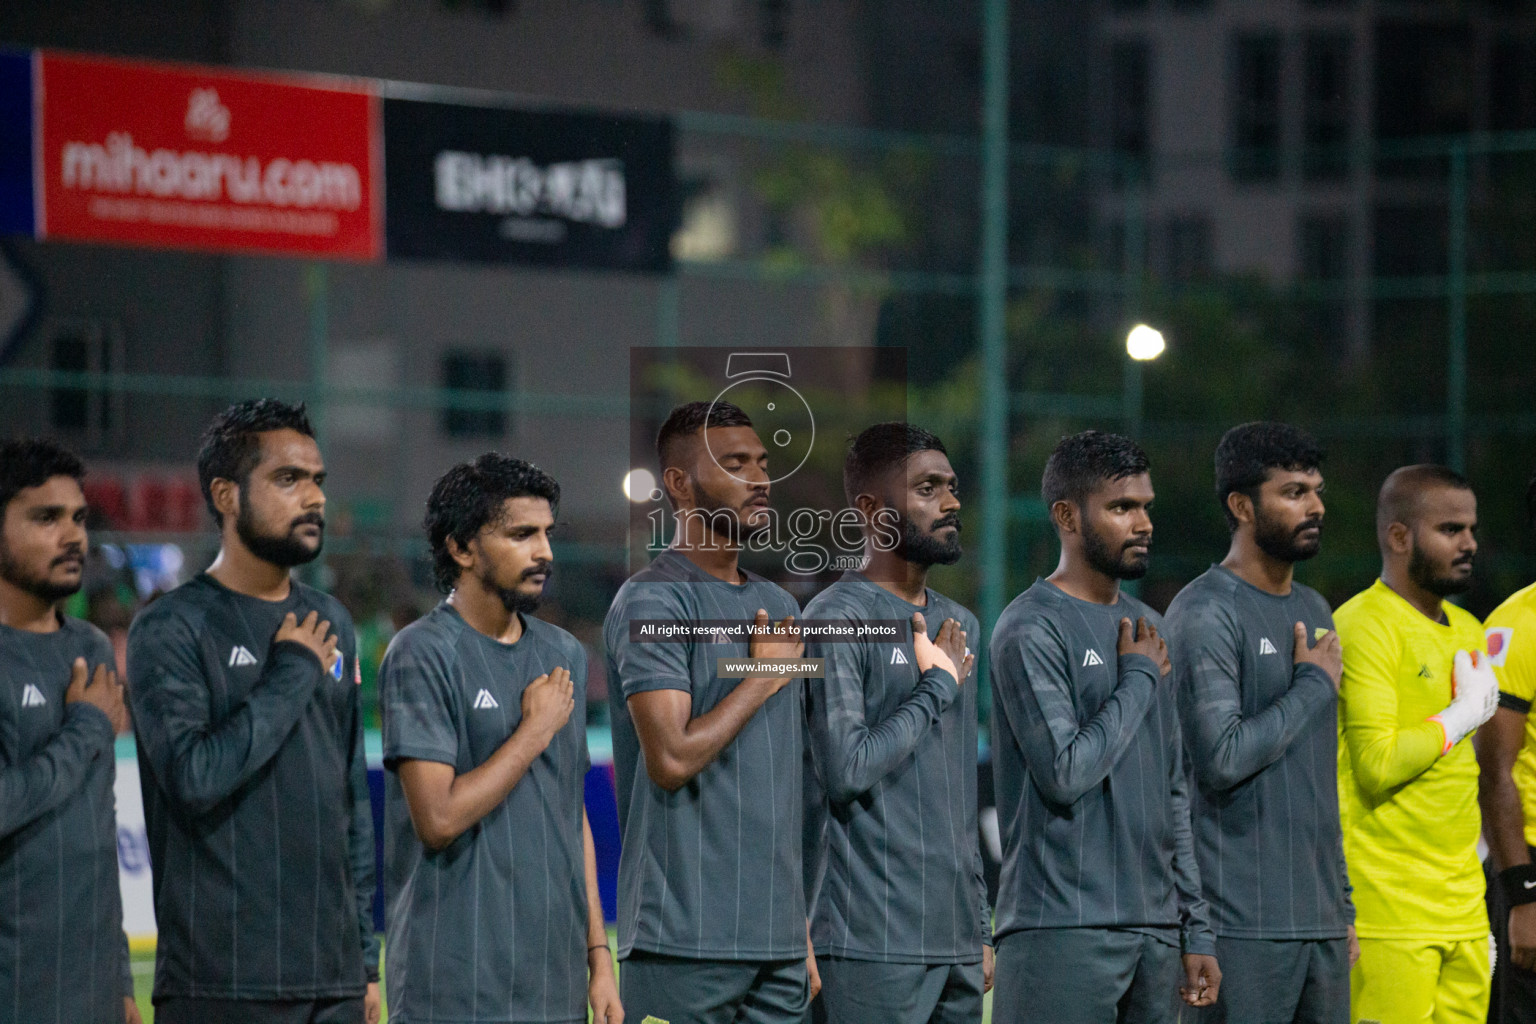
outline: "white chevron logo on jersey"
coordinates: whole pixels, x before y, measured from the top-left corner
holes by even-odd
[[[494,709],[499,708],[499,704],[488,690],[481,688],[474,701],[473,706],[476,709]]]
[[[256,664],[257,660],[251,652],[242,645],[238,645],[231,650],[228,662],[228,667],[242,667]]]
[[[1092,649],[1086,649],[1082,662],[1082,667],[1099,666],[1104,664],[1103,660],[1096,650]]]
[[[1278,653],[1276,647],[1267,637],[1262,637],[1259,647],[1259,655],[1270,655]]]
[[[33,684],[25,684],[23,691],[21,703],[23,707],[37,707],[47,705],[46,699],[40,690]]]
[[[895,665],[905,665],[910,663],[900,648],[893,648],[890,664]]]

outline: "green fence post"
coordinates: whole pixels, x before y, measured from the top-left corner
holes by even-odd
[[[981,393],[980,464],[983,518],[980,551],[980,619],[984,634],[990,630],[1003,608],[1007,578],[1008,453],[1009,447],[1006,316],[1007,280],[1008,69],[1008,0],[985,0],[983,11],[983,148],[981,194],[981,243],[978,287]],[[978,701],[985,715],[990,708],[990,693],[986,683],[986,644],[978,638]]]
[[[1448,269],[1447,296],[1448,324],[1448,350],[1446,412],[1446,459],[1449,466],[1458,472],[1466,471],[1467,392],[1467,229],[1468,211],[1467,148],[1464,140],[1457,140],[1452,144],[1449,156]]]

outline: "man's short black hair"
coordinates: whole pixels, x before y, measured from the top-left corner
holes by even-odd
[[[44,438],[25,438],[0,442],[0,515],[21,490],[40,486],[56,476],[68,476],[79,482],[85,475],[84,465],[76,455],[53,440]]]
[[[488,452],[471,461],[453,466],[436,481],[427,501],[424,525],[431,549],[435,584],[442,593],[453,591],[461,572],[448,547],[450,537],[463,549],[486,527],[500,522],[507,499],[523,497],[543,498],[549,503],[552,514],[557,512],[560,498],[560,487],[553,477],[529,462],[497,452]]]
[[[208,508],[216,523],[222,527],[222,517],[215,506],[210,486],[216,478],[234,481],[244,492],[251,473],[261,458],[259,434],[288,428],[312,439],[314,434],[304,403],[292,404],[270,398],[239,401],[217,415],[203,434],[197,458],[199,481]]]
[[[906,422],[894,421],[872,425],[853,438],[846,453],[843,475],[846,498],[851,508],[858,494],[866,492],[872,483],[906,461],[913,454],[924,451],[936,451],[947,455],[947,449],[936,435],[920,427]]]
[[[1259,489],[1273,470],[1304,472],[1320,470],[1326,455],[1325,450],[1309,432],[1289,424],[1263,421],[1242,424],[1227,431],[1218,444],[1215,455],[1215,493],[1230,530],[1236,530],[1237,521],[1227,504],[1227,496],[1234,492],[1243,493],[1256,501]]]
[[[1105,483],[1148,472],[1151,465],[1146,453],[1132,440],[1122,435],[1094,430],[1088,430],[1061,439],[1047,460],[1042,479],[1042,498],[1047,508],[1062,500],[1074,502],[1081,507],[1089,493]]]
[[[1470,481],[1460,473],[1446,466],[1435,464],[1417,464],[1398,468],[1388,475],[1378,494],[1376,523],[1379,543],[1384,545],[1387,530],[1394,522],[1412,526],[1419,510],[1420,499],[1428,492],[1437,489],[1472,491]]]
[[[751,420],[743,410],[731,403],[696,401],[677,406],[670,413],[658,432],[656,446],[660,468],[664,471],[674,466],[681,466],[686,443],[707,428],[753,426]]]

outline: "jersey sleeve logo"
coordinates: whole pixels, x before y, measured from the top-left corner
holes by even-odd
[[[1494,667],[1504,667],[1512,639],[1513,627],[1491,627],[1486,630],[1485,638],[1488,660]]]
[[[1082,667],[1102,666],[1104,663],[1103,659],[1095,649],[1086,649],[1081,663]]]
[[[482,688],[478,692],[473,704],[473,708],[479,710],[498,709],[500,706],[492,694],[486,689]]]
[[[24,686],[21,703],[22,707],[39,707],[44,706],[48,703],[44,695],[36,685],[29,683]]]
[[[909,661],[901,649],[898,647],[892,649],[892,655],[890,661],[890,665],[908,665]]]
[[[338,652],[334,663],[331,668],[331,673],[334,679],[340,682],[344,677],[344,666],[345,656]]]
[[[1278,653],[1275,645],[1266,637],[1262,637],[1259,646],[1259,655],[1272,655]]]
[[[257,658],[243,645],[237,645],[231,650],[228,660],[228,667],[243,667],[257,664]]]

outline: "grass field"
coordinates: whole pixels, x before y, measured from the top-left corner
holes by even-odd
[[[153,1024],[153,1008],[150,999],[154,965],[154,951],[141,951],[132,953],[132,965],[134,974],[136,999],[144,1024]],[[991,997],[989,993],[985,1001],[983,1024],[990,1024],[991,1006]],[[610,943],[614,943],[615,935],[611,929],[609,935]]]

